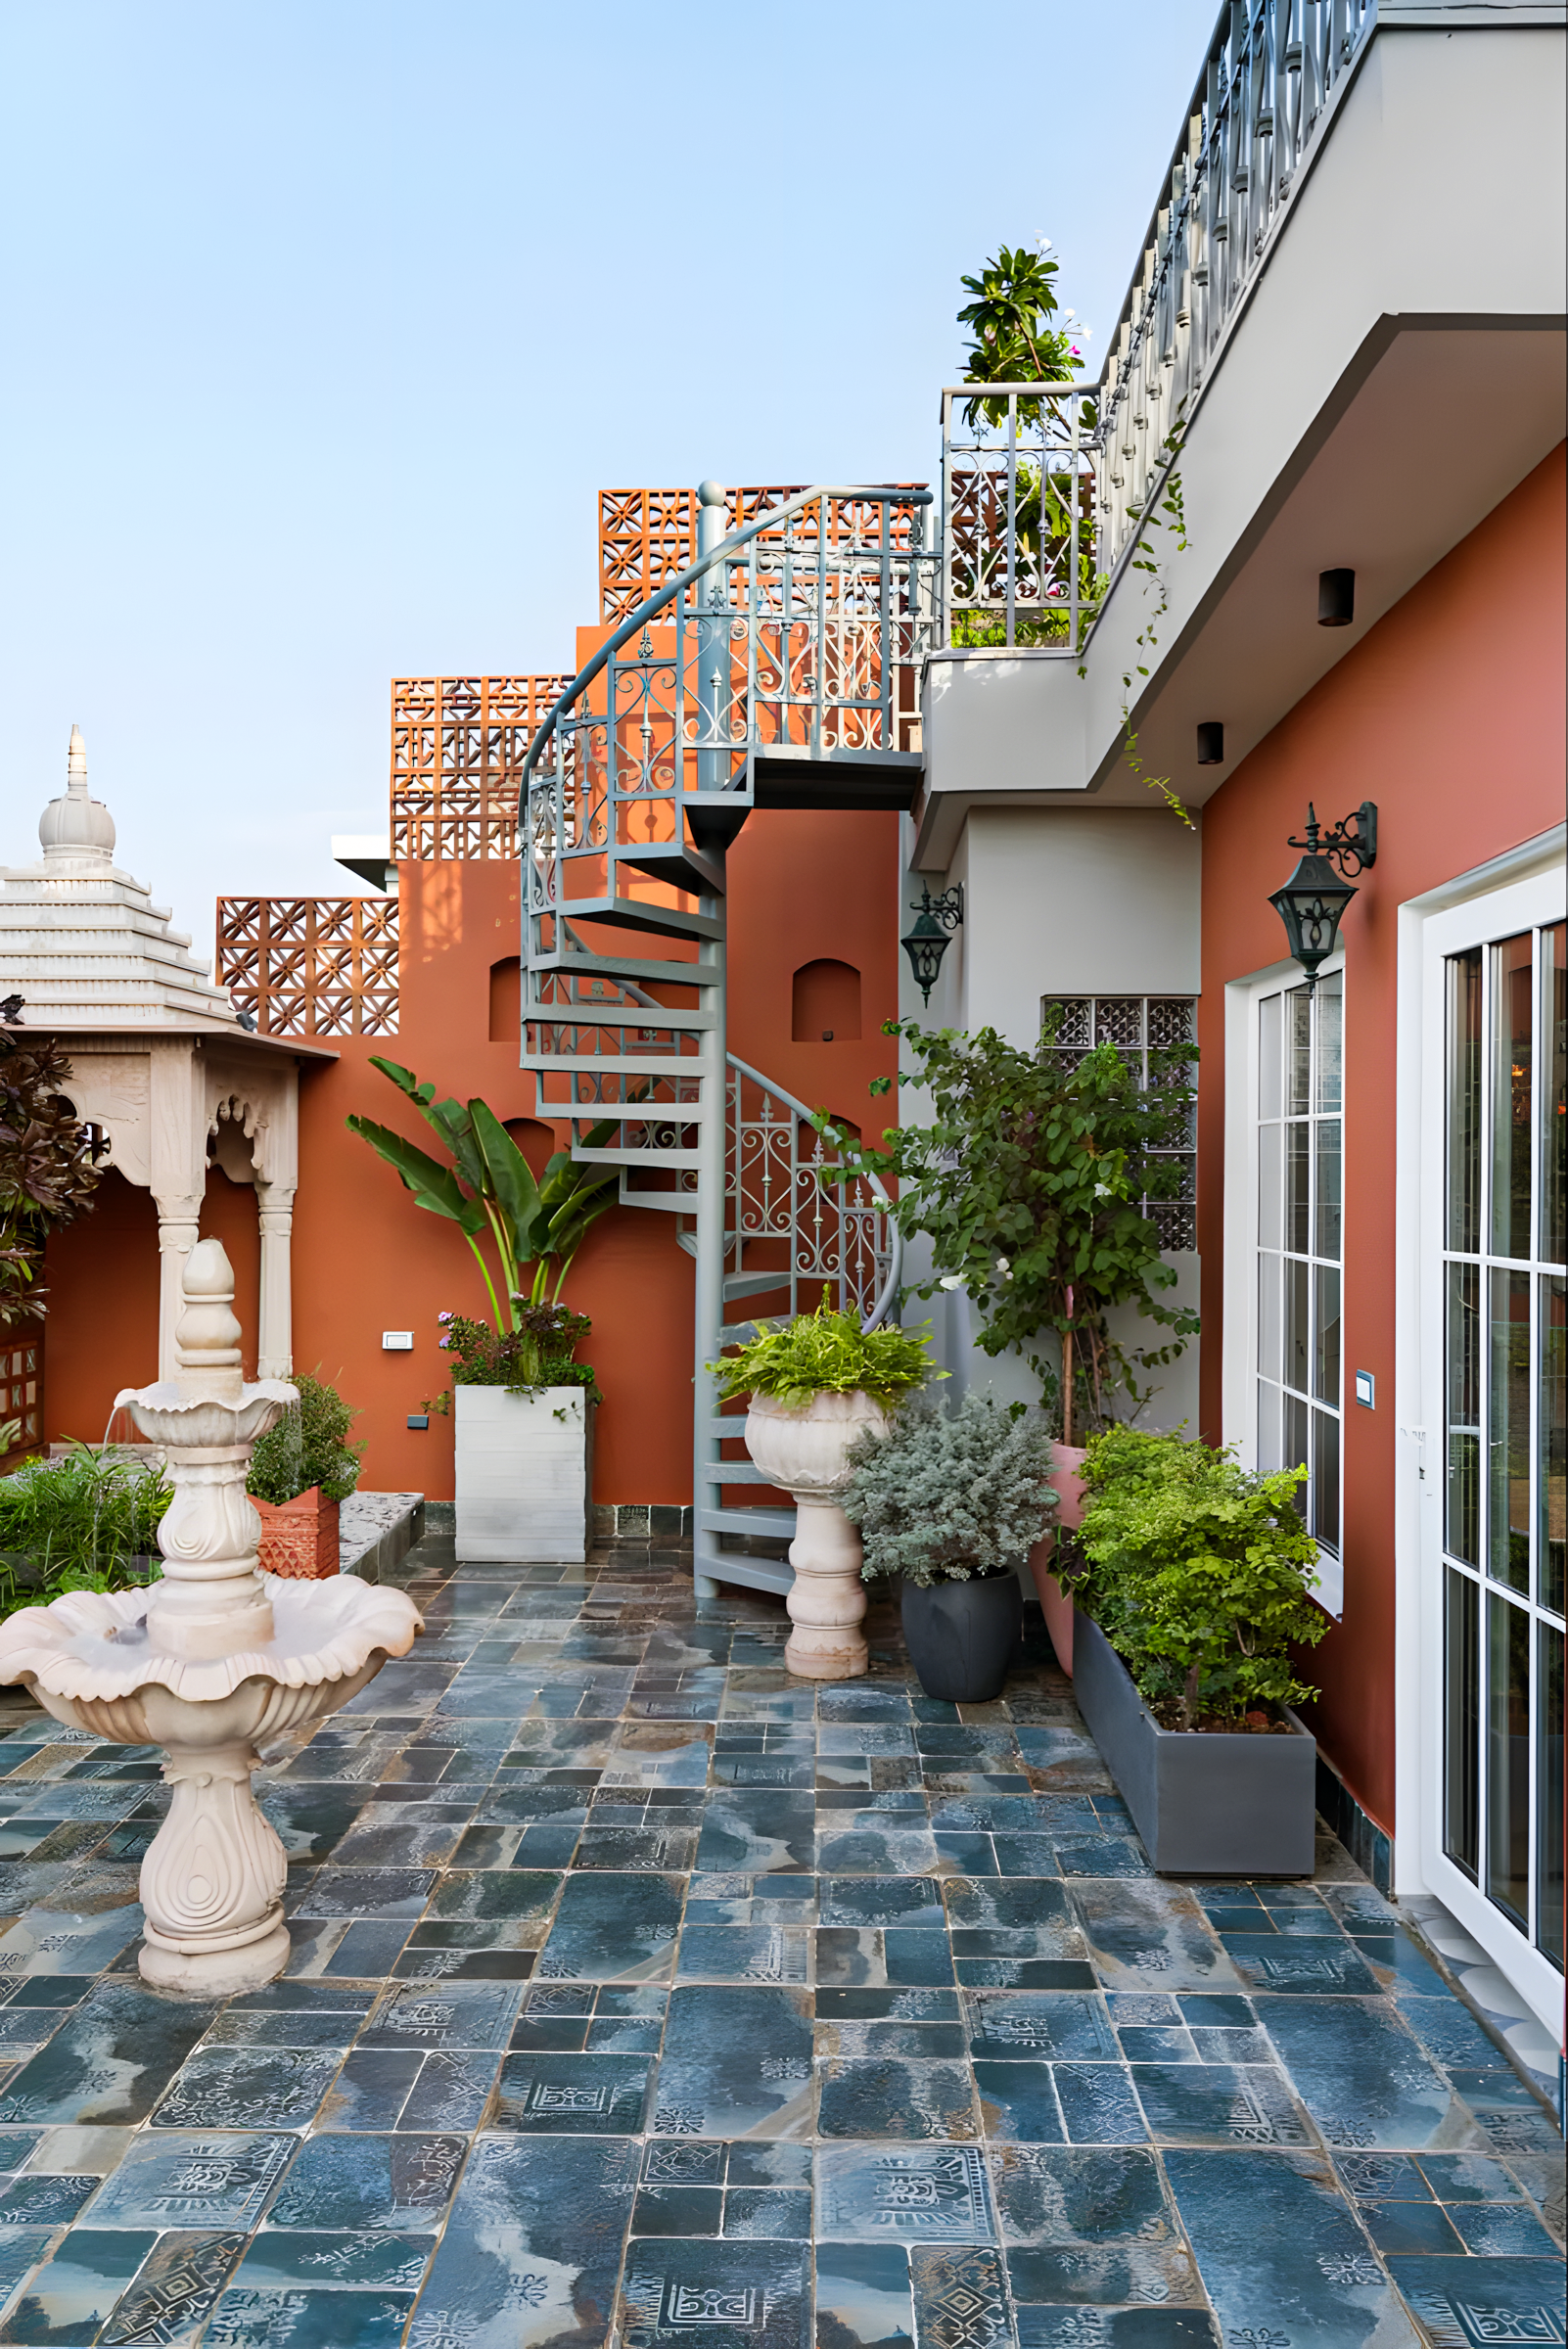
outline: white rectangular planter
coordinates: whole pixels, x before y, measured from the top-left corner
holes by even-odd
[[[454,1390],[455,1430],[456,1553],[457,1561],[581,1561],[586,1555],[592,1529],[592,1405],[584,1389],[571,1385],[516,1395],[501,1387],[457,1385]]]

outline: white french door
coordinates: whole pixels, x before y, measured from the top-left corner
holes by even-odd
[[[1546,2021],[1560,2024],[1564,1945],[1563,1673],[1565,1582],[1568,1578],[1568,937],[1561,874],[1547,871],[1426,917],[1421,956],[1421,1174],[1418,1298],[1421,1476],[1419,1557],[1422,1875]]]

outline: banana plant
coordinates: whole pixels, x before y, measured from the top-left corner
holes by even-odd
[[[371,1064],[393,1083],[434,1128],[450,1154],[446,1165],[395,1131],[365,1117],[350,1114],[346,1124],[394,1169],[418,1205],[458,1224],[484,1277],[498,1335],[521,1328],[523,1309],[556,1302],[587,1230],[618,1199],[617,1170],[579,1164],[566,1150],[553,1154],[537,1181],[512,1136],[484,1101],[435,1100],[435,1086],[390,1060],[373,1056]],[[587,1147],[604,1147],[614,1132],[615,1120],[596,1125],[584,1139]],[[482,1243],[488,1236],[499,1260],[499,1291]]]

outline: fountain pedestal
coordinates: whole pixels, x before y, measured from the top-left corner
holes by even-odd
[[[320,1584],[286,1582],[256,1570],[260,1523],[244,1488],[253,1444],[297,1397],[285,1382],[242,1383],[232,1269],[219,1243],[208,1239],[194,1249],[185,1266],[175,1379],[116,1396],[145,1436],[163,1446],[174,1497],[159,1531],[164,1577],[145,1590],[70,1593],[45,1607],[22,1608],[0,1625],[0,1682],[24,1681],[54,1718],[111,1741],[163,1746],[172,1804],[141,1865],[140,1889],[147,1923],[139,1963],[144,1978],[167,1989],[214,1998],[262,1985],[284,1970],[291,1947],[283,1916],[286,1854],[251,1788],[258,1743],[325,1718],[363,1688],[391,1655],[405,1655],[423,1623],[407,1594],[342,1577]]]

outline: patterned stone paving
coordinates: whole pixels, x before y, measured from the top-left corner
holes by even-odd
[[[733,1593],[698,1609],[678,1560],[609,1552],[583,1568],[453,1569],[450,1543],[428,1539],[398,1572],[427,1613],[428,1636],[306,1744],[268,1755],[261,1796],[290,1852],[291,1969],[268,1990],[213,2006],[155,1997],[136,1976],[136,1868],[163,1800],[154,1752],[104,1747],[24,1714],[0,1745],[0,2344],[198,2343],[216,2349],[1298,2349],[1562,2340],[1562,2148],[1547,2113],[1382,1899],[1325,1834],[1314,1882],[1181,1884],[1155,1878],[1056,1671],[1032,1647],[996,1705],[959,1710],[920,1695],[889,1616],[875,1620],[871,1677],[822,1690],[787,1679],[781,1606]]]

